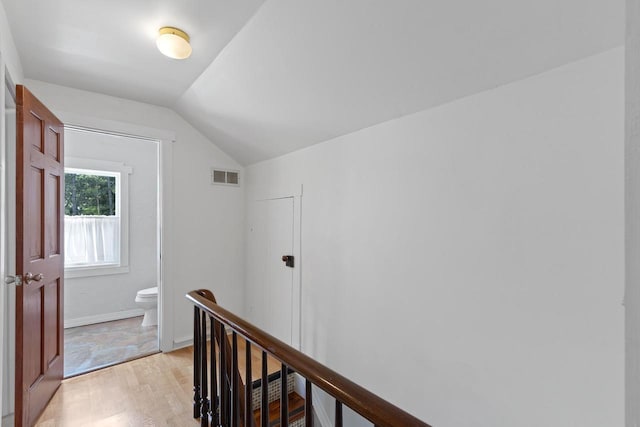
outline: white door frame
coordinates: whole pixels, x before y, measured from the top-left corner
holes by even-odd
[[[0,247],[0,299],[2,310],[0,317],[0,330],[2,334],[0,358],[0,376],[2,380],[2,386],[0,390],[0,414],[5,415],[2,420],[4,425],[13,425],[13,410],[15,403],[14,397],[15,363],[15,285],[4,285],[5,276],[15,274],[16,257],[15,218],[16,205],[15,200],[15,155],[16,147],[15,134],[13,142],[6,140],[6,133],[7,125],[6,121],[5,93],[6,87],[10,91],[15,105],[16,95],[16,86],[0,55],[0,81],[2,81],[2,92],[0,96],[0,150],[0,172],[3,178],[0,190],[0,233],[2,240]],[[14,132],[15,130],[15,116],[14,118]]]
[[[2,82],[2,90],[0,94],[0,288],[0,332],[2,345],[0,345],[0,381],[2,385],[0,388],[0,419],[2,419],[4,398],[3,393],[5,386],[4,372],[5,330],[5,324],[4,319],[6,311],[5,308],[5,297],[7,286],[3,283],[7,273],[6,268],[7,239],[6,232],[7,203],[6,202],[6,158],[7,154],[6,147],[5,94],[5,67],[1,51],[0,53],[0,82]]]
[[[4,284],[5,277],[15,273],[15,139],[12,143],[6,140],[7,121],[6,123],[5,91],[8,87],[15,102],[15,86],[0,53],[0,81],[2,85],[0,96],[0,172],[2,176],[0,187],[0,200],[2,201],[0,211],[0,332],[1,336],[0,367],[0,381],[2,385],[0,389],[0,416],[7,415],[2,418],[3,425],[14,425],[13,417],[14,397],[13,388],[15,376],[14,343],[15,286]]]
[[[7,286],[4,285],[4,278],[6,275],[7,237],[6,233],[7,205],[5,194],[7,189],[6,174],[7,169],[6,165],[7,151],[5,111],[5,87],[7,84],[5,80],[5,71],[4,60],[0,51],[0,82],[2,82],[2,93],[0,93],[0,288],[0,366],[0,420],[2,419],[4,398],[3,393],[5,385],[4,358],[5,346],[4,342],[5,338],[5,329],[4,320],[7,310],[5,310],[5,297]]]
[[[159,319],[158,330],[160,351],[166,352],[173,350],[174,336],[173,332],[174,316],[173,293],[170,285],[174,283],[172,267],[172,245],[173,237],[172,233],[173,203],[173,144],[176,138],[174,132],[127,123],[109,120],[62,111],[53,111],[57,116],[66,125],[113,134],[125,135],[158,141],[159,146],[158,155],[159,194],[158,207],[158,215],[159,269],[158,273],[159,281],[158,309]]]

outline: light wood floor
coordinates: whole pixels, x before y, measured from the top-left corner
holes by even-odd
[[[65,380],[35,425],[43,427],[58,426],[62,427],[89,426],[196,426],[200,423],[192,418],[192,386],[193,364],[192,347],[168,353],[161,353]]]
[[[131,426],[199,426],[199,421],[192,419],[193,377],[193,348],[189,347],[172,352],[157,354],[64,380],[56,393],[36,424],[40,427],[52,427],[101,426],[108,427]],[[261,360],[261,351],[252,347],[252,376],[254,380],[260,378]],[[242,378],[244,378],[244,343],[240,338],[238,342],[239,368]],[[280,370],[280,364],[271,357],[268,361],[268,370],[269,374]]]

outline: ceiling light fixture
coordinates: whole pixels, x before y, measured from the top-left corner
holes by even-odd
[[[192,51],[188,34],[178,28],[170,27],[160,27],[156,42],[158,48],[164,55],[174,59],[186,59],[191,55]]]

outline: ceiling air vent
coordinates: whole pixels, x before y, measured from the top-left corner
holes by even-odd
[[[211,184],[222,185],[226,185],[239,186],[239,171],[232,171],[213,168],[211,170]]]

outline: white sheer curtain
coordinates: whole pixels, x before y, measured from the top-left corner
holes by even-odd
[[[120,264],[120,218],[113,216],[65,216],[64,242],[65,252],[65,266],[70,267],[109,264]]]

